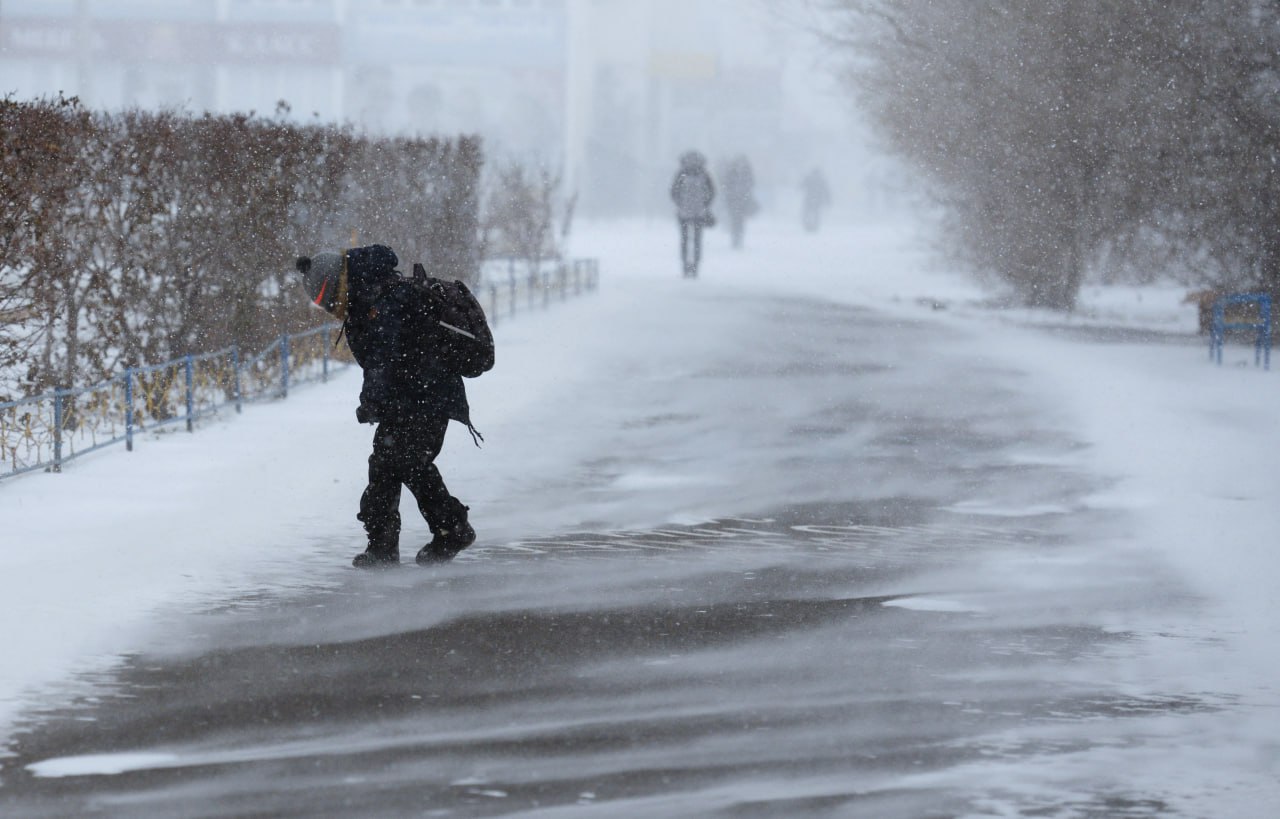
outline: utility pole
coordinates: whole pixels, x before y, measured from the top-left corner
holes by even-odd
[[[563,189],[566,197],[576,197],[580,194],[585,153],[586,138],[593,98],[593,78],[592,49],[590,41],[591,20],[594,4],[593,0],[568,0],[562,23],[566,41],[564,80],[563,90],[564,98],[561,165]]]
[[[87,0],[76,0],[75,6],[76,14],[76,31],[74,40],[75,44],[77,72],[77,87],[73,96],[79,96],[83,103],[88,104],[90,76],[90,54],[91,44],[90,40],[89,17]]]

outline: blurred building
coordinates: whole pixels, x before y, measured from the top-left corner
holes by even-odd
[[[63,93],[79,96],[90,107],[171,107],[195,110],[252,110],[270,114],[280,99],[288,99],[297,111],[314,111],[327,118],[341,115],[343,108],[342,37],[335,0],[266,3],[255,0],[0,0],[0,72],[4,90],[26,98]]]
[[[93,107],[171,107],[197,111],[252,111],[272,116],[282,100],[295,120],[346,121],[378,133],[481,133],[491,154],[541,162],[562,175],[566,193],[577,194],[580,212],[598,215],[666,211],[666,188],[680,152],[696,147],[716,161],[738,152],[751,156],[765,196],[772,185],[791,188],[807,168],[790,166],[815,123],[803,107],[806,88],[796,81],[795,53],[760,16],[765,4],[742,0],[0,0],[0,92],[24,98],[65,92]]]
[[[573,157],[586,211],[597,213],[667,210],[666,191],[679,154],[694,147],[714,160],[741,152],[762,163],[777,150],[783,119],[783,59],[780,50],[769,48],[768,29],[760,24],[757,4],[719,0],[652,0],[638,3],[625,0],[579,0],[574,7],[574,23],[582,33],[574,39],[584,51],[575,62],[573,99],[581,106],[580,136]]]
[[[563,0],[0,0],[0,73],[6,89],[28,96],[74,93],[92,107],[179,107],[194,110],[275,112],[278,102],[287,101],[294,117],[349,121],[378,132],[481,132],[517,151],[547,152],[563,142],[566,7]]]

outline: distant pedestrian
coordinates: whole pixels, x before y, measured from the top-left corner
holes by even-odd
[[[746,156],[740,155],[731,160],[722,177],[724,192],[725,208],[729,221],[732,245],[737,250],[743,246],[746,220],[758,212],[759,206],[754,193],[755,186],[754,173],[750,162]]]
[[[397,272],[398,256],[385,245],[374,245],[298,258],[297,265],[312,301],[341,321],[351,350],[364,375],[356,416],[360,423],[377,424],[368,465],[368,484],[361,497],[358,516],[367,534],[367,549],[354,557],[353,565],[360,569],[399,565],[400,508],[401,485],[408,487],[435,537],[417,553],[418,564],[446,562],[475,541],[476,534],[468,519],[469,508],[448,492],[436,464],[450,419],[464,423],[472,430],[462,374],[473,375],[492,366],[492,351],[472,370],[452,365],[447,340],[436,344],[428,328],[443,324],[450,296],[431,301],[431,286],[441,293],[463,286],[417,275],[412,280]],[[472,327],[471,339],[489,332],[449,314],[449,323]]]
[[[823,210],[831,204],[831,194],[829,186],[825,177],[821,170],[815,167],[804,177],[801,183],[802,195],[802,225],[807,232],[816,232],[819,228]]]
[[[696,277],[701,258],[703,228],[713,226],[715,221],[710,207],[715,197],[715,186],[707,170],[705,156],[699,152],[690,150],[681,156],[679,168],[672,183],[670,194],[676,206],[680,233],[680,251],[684,277]]]

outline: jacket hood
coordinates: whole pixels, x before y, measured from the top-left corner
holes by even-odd
[[[694,150],[690,150],[681,155],[680,160],[681,166],[685,168],[700,168],[705,166],[706,162],[705,156],[701,152]]]

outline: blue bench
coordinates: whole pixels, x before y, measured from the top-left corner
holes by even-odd
[[[1223,348],[1227,331],[1235,330],[1252,331],[1254,335],[1255,359],[1255,366],[1261,364],[1269,371],[1269,365],[1272,331],[1272,310],[1271,295],[1262,293],[1239,293],[1220,297],[1213,304],[1212,324],[1210,330],[1210,359],[1221,365]],[[1227,307],[1239,305],[1257,305],[1257,317],[1255,321],[1226,321]]]

